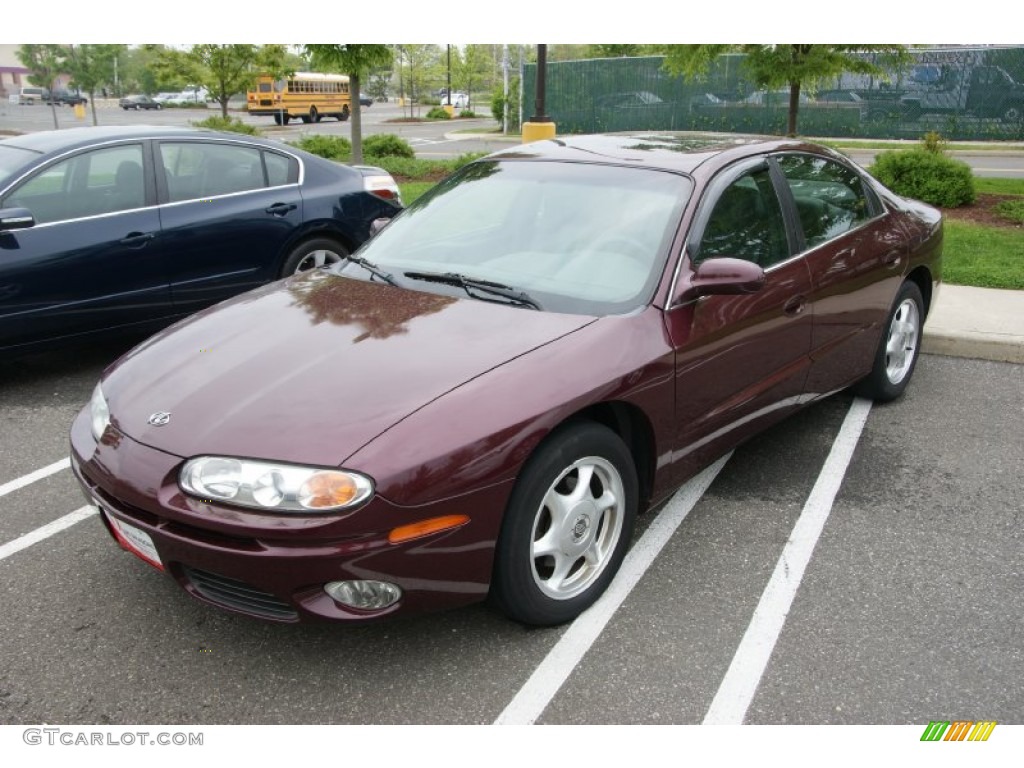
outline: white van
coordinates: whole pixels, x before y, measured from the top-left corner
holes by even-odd
[[[32,105],[36,103],[45,103],[49,95],[48,89],[34,86],[22,86],[19,92],[10,94],[9,97],[9,102],[21,105]]]

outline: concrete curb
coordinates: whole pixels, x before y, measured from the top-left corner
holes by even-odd
[[[926,328],[922,343],[922,353],[1019,364],[1024,364],[1024,345],[1019,337],[984,333],[958,332],[943,330],[931,331]]]

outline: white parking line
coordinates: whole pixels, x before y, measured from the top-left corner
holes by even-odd
[[[16,479],[8,482],[0,486],[0,498],[12,492],[69,467],[70,465],[70,459],[66,458]]]
[[[77,523],[98,513],[98,509],[90,505],[86,505],[50,523],[32,531],[20,537],[0,546],[0,561],[24,549],[48,538],[68,528]]]
[[[828,517],[871,409],[871,401],[858,398],[852,404],[823,467],[787,542],[725,676],[704,719],[703,724],[742,724],[786,619],[808,563]]]
[[[572,623],[503,712],[498,717],[494,724],[530,724],[534,723],[599,636],[608,622],[648,569],[677,528],[700,499],[730,457],[731,453],[722,458],[685,484],[658,514],[638,542],[631,548],[610,587],[598,601]]]

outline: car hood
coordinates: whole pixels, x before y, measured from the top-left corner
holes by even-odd
[[[189,318],[136,347],[109,370],[102,384],[115,427],[141,443],[183,457],[205,454],[239,456],[327,466],[339,465],[358,449],[413,412],[477,376],[595,321],[593,317],[542,312],[467,298],[455,298],[318,272],[261,288]],[[157,427],[148,423],[155,412],[170,413],[167,423]]]

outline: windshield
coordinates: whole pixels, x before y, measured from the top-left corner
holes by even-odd
[[[422,280],[423,273],[454,274],[477,281],[490,281],[525,293],[545,310],[596,315],[629,312],[648,301],[661,274],[666,255],[692,185],[686,177],[667,172],[605,165],[556,162],[505,161],[472,163],[415,202],[363,248],[359,255],[394,275],[401,286],[456,295],[466,295],[458,284]],[[348,264],[342,271],[355,274],[357,268]]]

